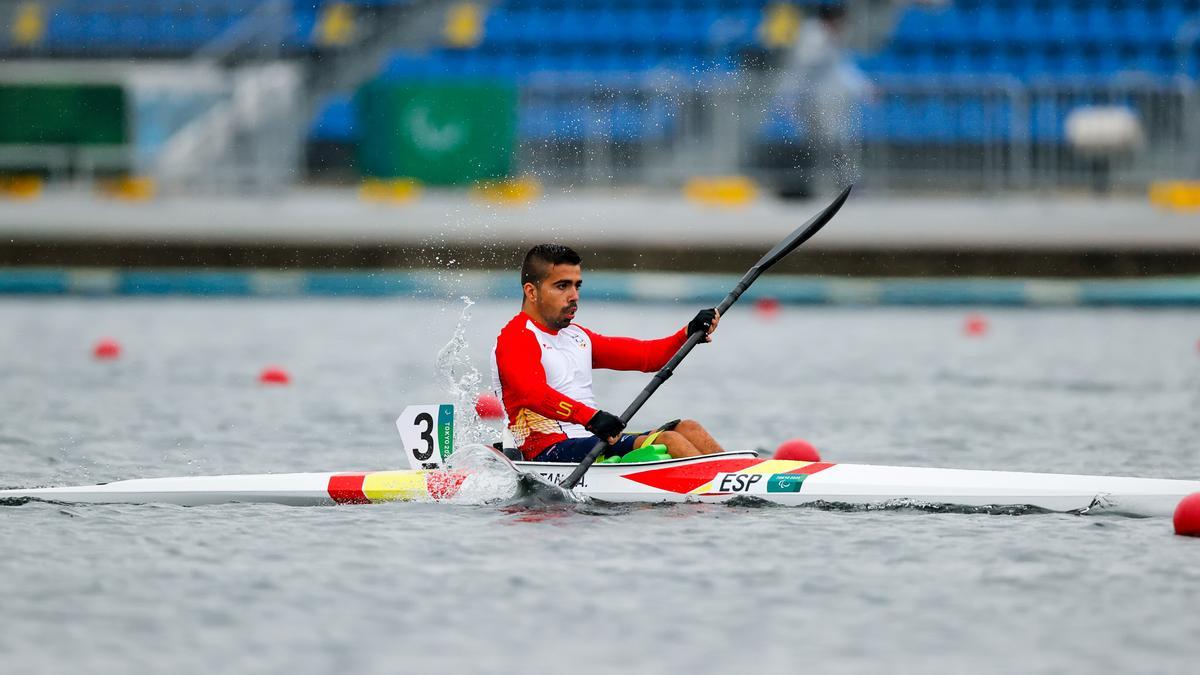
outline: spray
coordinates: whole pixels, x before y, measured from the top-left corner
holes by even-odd
[[[470,444],[489,444],[496,433],[479,418],[475,410],[475,401],[480,392],[482,379],[480,372],[471,362],[466,332],[471,319],[471,308],[475,303],[467,296],[460,296],[464,305],[450,340],[439,351],[435,359],[435,374],[441,381],[443,389],[449,396],[456,409],[455,447],[460,448]]]

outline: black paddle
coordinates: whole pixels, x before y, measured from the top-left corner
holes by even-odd
[[[827,207],[789,235],[761,258],[754,266],[749,269],[738,283],[716,308],[721,317],[763,273],[814,235],[837,213],[847,199],[853,185],[846,187]],[[667,364],[655,374],[651,381],[620,416],[622,423],[627,424],[656,390],[673,375],[674,370],[690,352],[706,336],[702,330],[692,333]],[[599,439],[586,457],[559,485],[564,488],[572,489],[609,445],[606,439]]]

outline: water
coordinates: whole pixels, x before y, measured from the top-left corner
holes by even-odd
[[[1169,520],[1039,515],[936,514],[912,510],[852,512],[714,505],[516,508],[406,504],[319,508],[260,507],[70,506],[34,503],[0,508],[0,671],[7,673],[308,672],[930,672],[1192,672],[1200,654],[1200,541],[1173,536]],[[1177,477],[1200,477],[1196,438],[1200,437],[1200,313],[1090,310],[993,311],[987,338],[963,338],[961,310],[787,309],[772,322],[739,307],[656,395],[634,426],[683,415],[701,419],[730,448],[772,447],[785,438],[804,435],[834,461]],[[406,404],[450,400],[433,362],[460,324],[461,301],[167,301],[0,301],[0,486],[76,484],[139,476],[392,468],[399,462],[393,419]],[[580,321],[604,333],[658,336],[681,326],[695,308],[584,303]],[[488,341],[515,309],[504,302],[472,306],[450,381],[471,383],[471,366],[487,378]],[[648,376],[603,372],[596,383],[604,406],[619,410]],[[89,345],[107,334],[122,340],[126,353],[114,363],[92,361]],[[286,366],[295,380],[289,387],[261,388],[254,376],[270,363]]]

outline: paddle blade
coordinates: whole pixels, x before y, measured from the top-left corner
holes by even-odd
[[[756,266],[764,271],[794,250],[813,236],[836,215],[846,201],[853,187],[852,183],[844,188],[833,201],[820,212],[812,217],[769,251],[763,257]]]

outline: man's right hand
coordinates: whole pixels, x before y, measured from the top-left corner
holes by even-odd
[[[688,336],[694,333],[703,333],[704,335],[701,342],[707,343],[712,341],[711,335],[715,330],[721,317],[715,308],[701,309],[689,323],[687,327]]]
[[[615,444],[619,439],[621,433],[625,426],[618,417],[607,412],[599,410],[593,416],[585,426],[586,429],[601,438],[606,439],[609,444]]]

